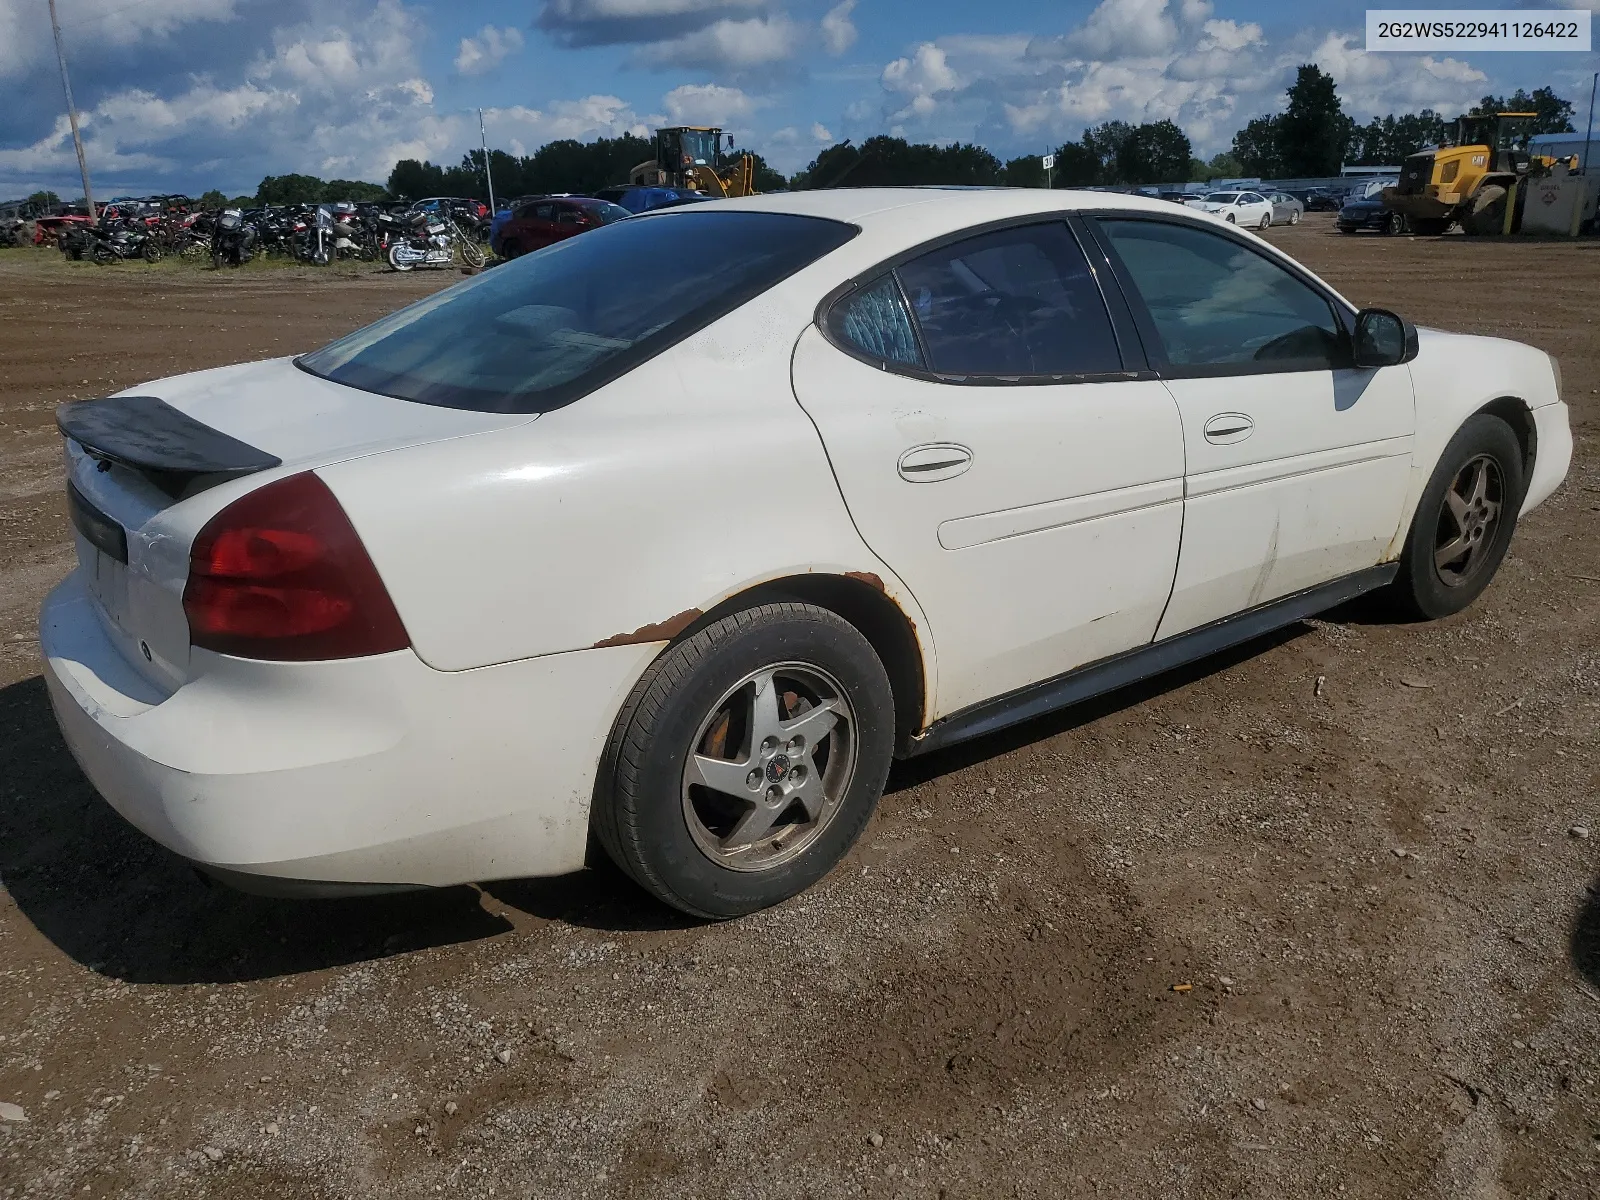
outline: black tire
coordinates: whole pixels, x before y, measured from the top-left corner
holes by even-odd
[[[1507,188],[1496,184],[1488,184],[1479,188],[1472,199],[1469,211],[1463,219],[1463,227],[1467,233],[1476,236],[1493,236],[1501,233],[1504,227]]]
[[[1440,236],[1446,232],[1450,223],[1448,218],[1413,218],[1411,223],[1415,233],[1420,236]]]
[[[668,905],[701,919],[729,919],[774,905],[810,887],[843,858],[871,818],[887,778],[895,737],[893,697],[885,670],[869,642],[853,626],[828,610],[797,602],[773,602],[716,621],[659,656],[636,685],[612,732],[597,780],[592,829],[611,859],[645,890]],[[715,860],[691,825],[689,789],[684,772],[691,751],[705,747],[703,731],[747,676],[781,664],[820,670],[836,682],[853,715],[853,769],[838,784],[836,806],[811,834],[801,833],[801,852],[762,869],[736,869]],[[819,780],[826,769],[808,757]]]
[[[1401,571],[1391,588],[1392,598],[1405,615],[1426,620],[1442,618],[1465,609],[1486,589],[1503,559],[1515,528],[1526,489],[1522,448],[1510,426],[1497,416],[1481,413],[1471,417],[1448,443],[1420,500],[1401,560]],[[1463,573],[1438,565],[1435,557],[1449,548],[1453,537],[1467,535],[1447,505],[1447,495],[1459,485],[1463,474],[1483,459],[1492,463],[1498,479],[1489,498],[1499,507],[1491,528],[1482,530],[1468,569]]]
[[[1236,224],[1235,214],[1227,213],[1224,218],[1227,223]]]

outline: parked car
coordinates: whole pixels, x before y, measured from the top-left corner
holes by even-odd
[[[573,236],[625,219],[633,214],[617,205],[591,197],[542,197],[511,211],[503,220],[498,216],[490,232],[490,247],[501,258],[514,258]]]
[[[1272,204],[1271,224],[1297,225],[1304,214],[1303,202],[1291,195],[1283,192],[1267,193],[1266,199]]]
[[[1368,592],[1420,618],[1457,613],[1489,586],[1517,525],[1566,475],[1573,443],[1555,359],[1518,342],[1419,329],[1392,311],[1356,308],[1292,259],[1223,220],[1148,199],[1073,191],[862,188],[722,200],[618,221],[435,294],[310,354],[163,379],[59,409],[78,566],[45,600],[39,629],[47,687],[67,744],[99,792],[135,826],[218,877],[257,891],[451,884],[576,871],[594,840],[652,895],[698,917],[728,918],[792,897],[834,867],[870,821],[892,759],[946,747],[1194,660]]]
[[[59,244],[61,238],[74,229],[87,228],[92,225],[86,213],[68,213],[63,215],[41,216],[34,220],[34,245],[43,245],[53,242]]]
[[[657,208],[689,202],[697,202],[712,199],[703,193],[693,191],[688,189],[652,186],[630,186],[603,189],[595,193],[596,198],[608,201],[637,214]]]
[[[1402,214],[1386,208],[1380,195],[1369,198],[1356,198],[1347,200],[1340,210],[1335,223],[1339,232],[1349,234],[1364,231],[1388,234],[1397,234],[1407,232],[1407,225]]]
[[[1268,228],[1272,222],[1273,205],[1262,194],[1251,191],[1222,191],[1207,194],[1204,198],[1192,201],[1187,206],[1214,214],[1228,223],[1251,228]]]
[[[1325,187],[1313,187],[1307,189],[1301,199],[1305,212],[1337,212],[1341,205],[1341,199]]]

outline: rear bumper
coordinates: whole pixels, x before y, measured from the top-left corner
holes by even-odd
[[[269,879],[445,886],[479,880],[565,873],[583,865],[595,771],[614,717],[656,648],[649,645],[578,651],[463,672],[436,672],[410,652],[321,663],[265,663],[195,651],[192,680],[165,696],[132,671],[104,629],[80,573],[76,571],[45,600],[40,633],[47,686],[65,741],[92,784],[122,816],[153,839],[203,866]]]

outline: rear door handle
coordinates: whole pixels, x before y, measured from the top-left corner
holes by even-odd
[[[1214,444],[1230,444],[1242,441],[1249,437],[1253,431],[1254,425],[1253,419],[1247,415],[1239,413],[1224,413],[1211,417],[1202,429],[1206,440]]]
[[[904,452],[898,460],[898,471],[901,477],[911,482],[924,483],[949,479],[964,473],[973,462],[973,453],[968,447],[952,443],[935,443],[914,447]]]

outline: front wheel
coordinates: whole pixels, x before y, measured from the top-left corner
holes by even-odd
[[[1236,224],[1236,220],[1234,214],[1228,212],[1225,216],[1226,223]]]
[[[414,264],[409,261],[402,260],[400,256],[402,250],[405,246],[404,242],[398,241],[390,246],[387,256],[388,262],[392,269],[401,272],[406,272],[412,270]]]
[[[1262,230],[1269,229],[1272,225],[1272,217],[1270,213],[1264,213],[1257,227]]]
[[[1497,416],[1481,413],[1469,419],[1447,445],[1420,500],[1393,588],[1396,601],[1409,615],[1434,620],[1463,610],[1485,590],[1503,559],[1513,533],[1525,491],[1524,466],[1520,444],[1510,426]]]
[[[707,919],[729,919],[779,903],[813,885],[849,851],[875,810],[888,773],[895,733],[893,699],[885,670],[869,642],[853,626],[828,610],[799,602],[765,604],[714,622],[660,656],[635,687],[610,738],[597,785],[592,827],[609,856],[646,891],[683,912]]]
[[[486,260],[482,247],[474,241],[463,236],[458,241],[461,257],[464,265],[470,268],[481,268]]]

